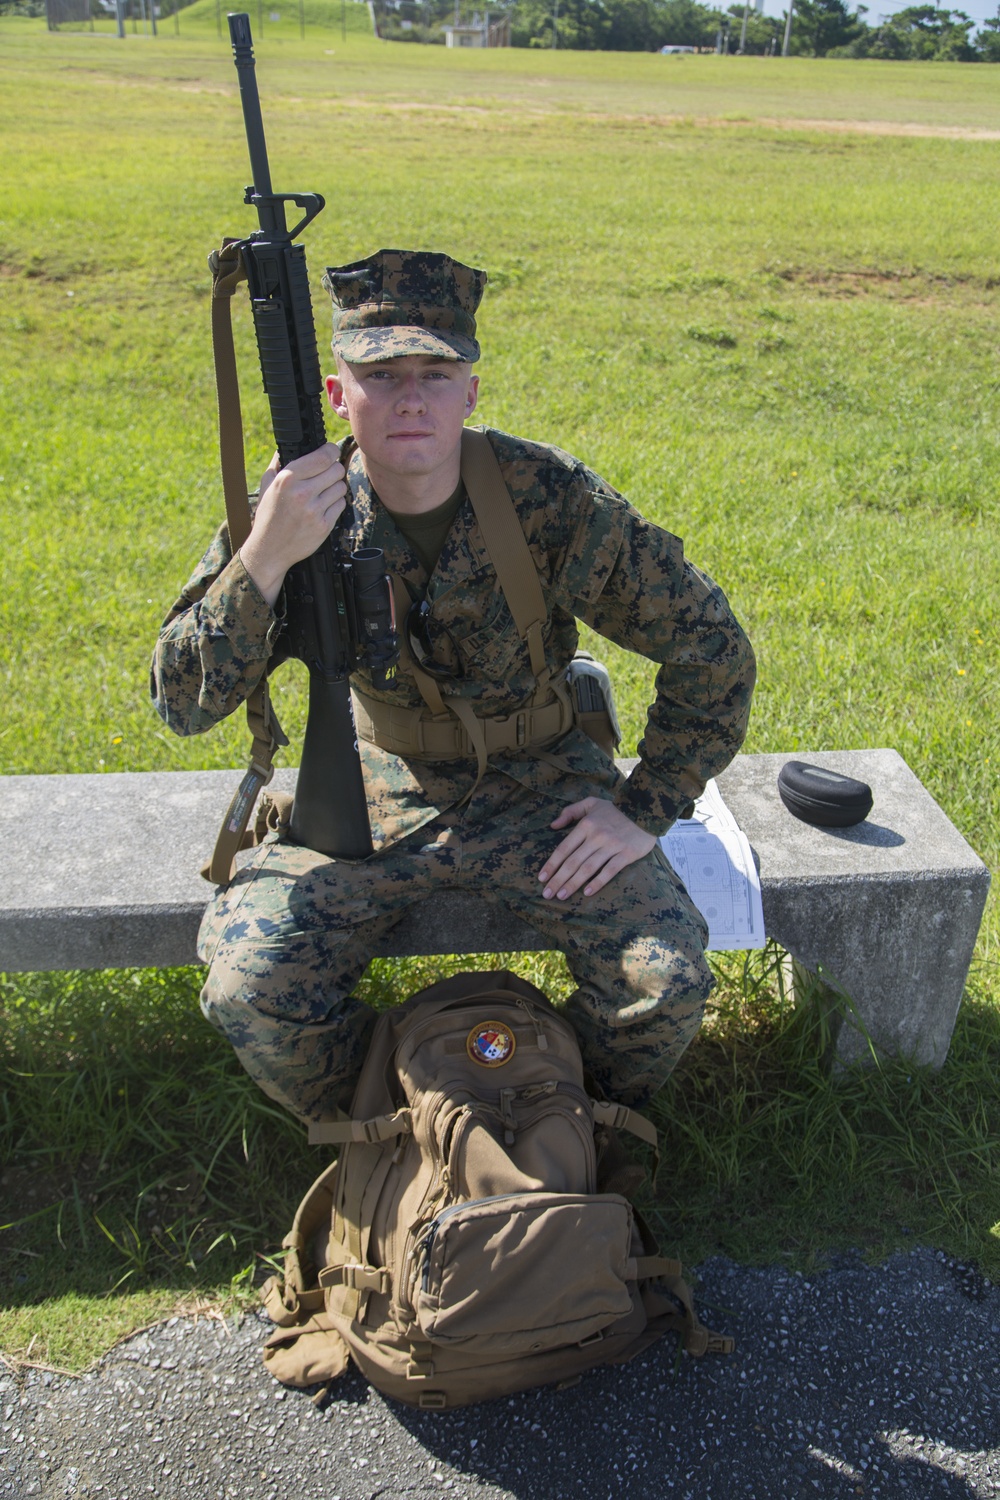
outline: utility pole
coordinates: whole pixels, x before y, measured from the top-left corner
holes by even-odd
[[[792,23],[794,0],[788,0],[788,9],[782,51],[782,56],[787,58],[789,51]]]
[[[739,48],[739,55],[743,55],[745,50],[746,37],[748,24],[748,17],[750,4],[750,0],[745,0],[744,12],[743,16]]]

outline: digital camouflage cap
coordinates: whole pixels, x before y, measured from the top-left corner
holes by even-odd
[[[414,354],[471,362],[480,359],[475,317],[487,280],[485,272],[464,265],[441,253],[384,249],[367,258],[342,267],[328,268],[321,281],[333,300],[333,351],[349,362],[362,364]]]

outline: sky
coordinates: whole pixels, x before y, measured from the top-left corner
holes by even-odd
[[[997,16],[998,0],[950,0],[946,0],[942,8],[961,10],[976,22],[976,30],[987,17]],[[925,0],[860,0],[867,5],[866,21],[870,25],[876,24],[882,16],[888,17],[914,3],[925,3]],[[785,14],[786,5],[783,0],[764,0],[764,13],[770,16],[781,16]],[[849,9],[854,10],[859,0],[847,0]]]

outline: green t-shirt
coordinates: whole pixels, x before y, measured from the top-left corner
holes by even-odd
[[[417,556],[429,575],[433,572],[451,525],[465,498],[465,485],[461,482],[449,498],[433,510],[418,514],[403,513],[384,507]]]

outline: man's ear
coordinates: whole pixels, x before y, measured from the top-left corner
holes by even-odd
[[[335,414],[343,420],[349,420],[349,413],[344,398],[344,389],[343,384],[338,375],[327,375],[324,383],[329,403]]]
[[[466,398],[465,413],[466,418],[470,417],[476,408],[478,399],[479,379],[478,375],[470,376],[469,387]]]

